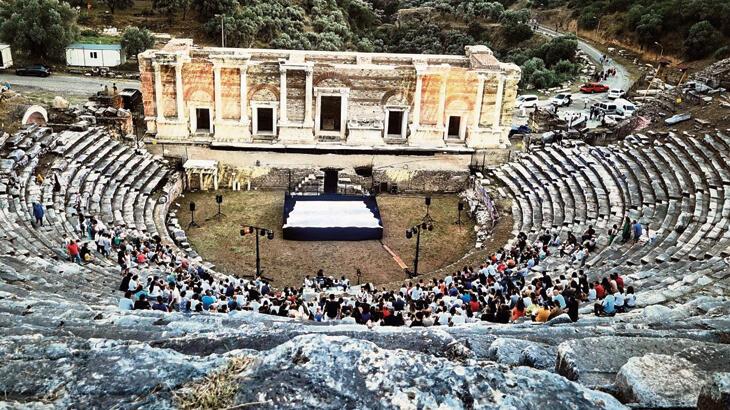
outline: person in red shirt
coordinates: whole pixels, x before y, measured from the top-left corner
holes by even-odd
[[[472,312],[477,313],[475,312],[479,312],[480,304],[475,298],[474,296],[469,303]]]
[[[619,290],[623,290],[624,288],[624,281],[622,277],[617,273],[614,273],[614,279]]]
[[[597,299],[603,299],[605,296],[606,292],[604,288],[599,282],[595,282],[595,284],[594,288],[596,292],[596,295]]]
[[[511,316],[511,321],[514,322],[518,320],[520,318],[525,316],[525,306],[523,301],[521,297],[512,309]]]
[[[76,240],[71,240],[67,246],[67,251],[69,255],[70,260],[79,264],[81,264],[80,251]]]

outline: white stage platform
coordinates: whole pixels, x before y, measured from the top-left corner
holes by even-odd
[[[289,215],[287,222],[283,227],[286,228],[348,228],[352,227],[361,228],[380,228],[380,223],[364,202],[358,201],[316,201],[298,201]]]

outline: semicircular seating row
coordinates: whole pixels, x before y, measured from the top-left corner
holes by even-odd
[[[4,153],[0,181],[0,254],[23,258],[38,264],[39,259],[49,264],[65,264],[66,252],[63,235],[76,239],[78,226],[77,205],[86,216],[93,215],[109,226],[123,226],[128,229],[146,233],[150,236],[159,235],[165,243],[175,245],[164,227],[168,204],[157,200],[161,195],[167,195],[175,181],[166,161],[152,155],[143,149],[139,150],[109,137],[103,128],[93,128],[84,132],[66,131],[55,134],[50,128],[31,126],[6,139],[1,146]],[[115,289],[118,277],[109,273],[120,271],[113,259],[96,257],[94,261],[79,268],[84,275],[64,275],[68,288],[88,289],[91,300],[111,300],[108,292],[98,295],[98,289]],[[35,201],[43,203],[46,209],[46,223],[41,227],[33,227],[32,206]],[[61,190],[54,192],[54,175],[58,175]],[[35,177],[40,173],[46,177],[42,184],[37,184]],[[12,182],[11,175],[15,175],[16,183]],[[96,282],[100,287],[88,285]],[[51,290],[54,284],[48,283]]]
[[[620,143],[607,146],[591,146],[578,142],[566,147],[553,145],[519,154],[519,158],[494,170],[492,175],[503,184],[512,200],[513,233],[524,232],[533,239],[545,229],[558,230],[564,238],[570,230],[578,236],[591,224],[600,235],[599,250],[590,255],[585,266],[592,277],[599,278],[615,271],[634,279],[644,288],[672,286],[691,292],[691,286],[685,286],[687,281],[704,277],[700,282],[708,286],[730,275],[730,268],[723,259],[730,255],[730,137],[720,132],[699,137],[681,136],[671,133],[663,138],[632,134]],[[619,240],[608,246],[606,231],[615,224],[620,228],[626,215],[633,220],[639,220],[657,235],[655,241],[623,244]],[[564,261],[551,257],[546,265],[556,272],[566,267]],[[681,296],[674,292],[667,292],[671,296]]]

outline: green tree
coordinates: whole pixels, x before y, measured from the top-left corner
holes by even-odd
[[[465,53],[465,46],[476,44],[476,41],[472,37],[460,30],[448,30],[443,33],[444,52],[447,54],[459,55]]]
[[[136,56],[141,52],[154,46],[155,40],[150,30],[143,28],[141,29],[135,26],[131,26],[126,28],[122,36],[121,43],[122,46],[125,50],[128,57]]]
[[[716,60],[721,60],[725,59],[730,58],[730,46],[724,46],[719,48],[714,52],[713,57]]]
[[[644,45],[651,44],[656,41],[657,41],[662,31],[662,17],[660,14],[653,12],[649,12],[648,14],[644,14],[640,19],[636,27],[636,31],[638,35],[640,43]]]
[[[200,17],[204,22],[217,15],[230,15],[234,14],[240,3],[236,0],[195,0],[195,6],[198,11]]]
[[[721,40],[721,35],[717,29],[712,24],[705,20],[692,25],[687,36],[684,43],[685,47],[685,52],[688,57],[692,59],[698,59],[706,57],[711,53],[716,50]]]
[[[107,6],[113,15],[117,9],[121,10],[126,9],[134,5],[134,0],[101,0],[101,2]]]
[[[186,20],[189,12],[192,7],[193,1],[191,0],[178,0],[178,6],[180,10],[181,12],[182,10],[182,16],[183,20]]]
[[[533,51],[533,56],[541,58],[545,63],[547,67],[551,67],[562,60],[566,60],[570,61],[574,60],[577,51],[578,45],[577,39],[573,36],[561,36],[553,38],[548,42],[543,44]]]
[[[16,52],[27,53],[30,57],[40,59],[41,61],[62,59],[66,47],[77,38],[79,29],[76,24],[76,13],[71,8],[69,4],[58,0],[8,0],[0,3],[0,39],[12,45]]]
[[[179,9],[179,0],[152,0],[152,9],[159,14],[166,16],[168,20],[173,21],[177,12]]]

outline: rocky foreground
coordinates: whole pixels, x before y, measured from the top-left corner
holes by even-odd
[[[690,408],[727,409],[730,399],[729,301],[723,297],[704,296],[672,307],[652,306],[611,318],[585,317],[573,325],[559,317],[546,325],[478,325],[416,329],[315,325],[251,313],[189,315],[152,312],[117,312],[111,303],[113,292],[64,294],[71,289],[60,286],[55,293],[41,285],[51,272],[43,272],[41,265],[20,264],[15,258],[1,257],[0,262],[0,356],[0,388],[4,393],[2,408],[164,408],[229,407],[239,405],[256,408],[592,408],[607,409],[634,406],[649,408]],[[83,304],[83,300],[108,300],[108,304]]]

